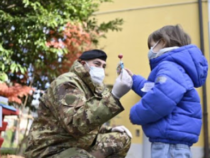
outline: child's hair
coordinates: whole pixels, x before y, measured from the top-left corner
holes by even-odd
[[[182,46],[187,45],[191,43],[191,39],[189,35],[186,33],[184,31],[181,27],[180,25],[167,25],[158,30],[154,31],[148,38],[148,48],[150,49],[151,40],[152,41],[156,42],[160,40],[161,40],[165,43],[165,47]]]

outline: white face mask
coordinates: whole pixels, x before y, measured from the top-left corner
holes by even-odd
[[[89,73],[91,77],[92,82],[95,84],[102,84],[105,76],[105,73],[103,68],[93,67],[95,66],[89,66],[89,65],[87,62],[86,64],[89,69]]]

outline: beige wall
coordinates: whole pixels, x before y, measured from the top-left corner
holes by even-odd
[[[116,65],[119,63],[118,54],[123,54],[124,58],[123,59],[125,66],[137,74],[141,74],[142,76],[147,77],[150,71],[147,55],[148,50],[147,45],[147,39],[149,34],[154,31],[165,25],[173,24],[181,24],[184,30],[189,33],[192,39],[192,43],[199,46],[199,23],[198,8],[197,1],[191,0],[149,0],[145,1],[141,0],[115,0],[111,3],[106,3],[102,4],[100,10],[95,13],[100,22],[107,21],[111,20],[115,18],[124,18],[123,30],[120,32],[109,32],[106,39],[101,39],[99,47],[104,49],[108,54],[107,68],[106,70],[107,76],[105,82],[108,84],[113,84],[116,77]],[[135,104],[140,99],[134,92],[130,92],[121,99],[121,101],[125,108],[125,111],[112,120],[111,123],[115,125],[122,124],[129,128],[134,136],[133,143],[142,143],[142,130],[140,138],[135,136],[135,129],[141,129],[141,127],[132,125],[129,120],[129,113],[131,106]],[[207,54],[207,58],[209,59],[209,55],[208,26],[208,12],[207,3],[205,0],[203,3],[204,26],[205,48],[205,53]],[[203,138],[202,133],[199,142],[194,146],[203,146]],[[207,84],[208,92],[207,97],[210,92],[209,81]],[[198,91],[201,96],[201,90],[199,87]],[[209,105],[209,99],[208,102]]]

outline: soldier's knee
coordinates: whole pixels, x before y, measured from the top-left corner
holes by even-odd
[[[122,133],[122,138],[124,146],[129,146],[131,144],[131,140],[132,138],[126,133]]]
[[[119,147],[119,148],[116,154],[120,157],[125,157],[130,148],[131,144],[131,137],[126,133],[120,133],[121,140],[120,138],[119,141],[121,141],[117,143],[122,145],[120,146]]]

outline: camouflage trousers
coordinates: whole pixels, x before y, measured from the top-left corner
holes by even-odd
[[[126,133],[110,132],[112,133],[98,134],[95,145],[93,146],[88,150],[81,149],[77,148],[70,148],[65,150],[58,154],[51,156],[51,158],[125,158],[126,155],[130,147],[131,143],[131,139]]]

